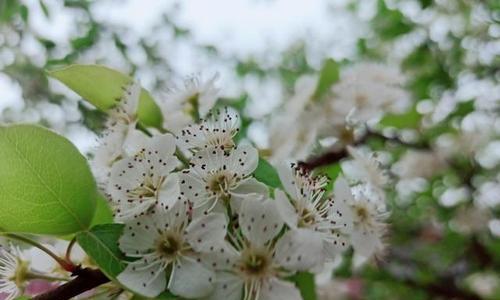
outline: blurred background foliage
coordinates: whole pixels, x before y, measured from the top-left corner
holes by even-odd
[[[183,3],[169,5],[145,31],[137,32],[121,23],[106,21],[106,10],[120,5],[119,1],[101,1],[106,3],[78,0],[55,1],[35,0],[28,1],[0,0],[0,123],[37,122],[66,134],[84,152],[90,148],[104,121],[103,114],[57,83],[47,79],[45,71],[74,63],[92,63],[108,65],[133,75],[158,98],[171,87],[171,82],[197,71],[210,74],[219,70],[223,80],[221,103],[229,103],[239,110],[243,117],[242,137],[291,95],[298,78],[305,74],[320,74],[320,90],[328,91],[338,75],[338,69],[358,61],[377,61],[399,65],[409,79],[407,88],[411,92],[414,103],[411,110],[401,115],[387,114],[379,124],[383,130],[397,130],[418,136],[424,145],[431,145],[444,133],[457,133],[461,121],[474,111],[487,111],[498,117],[500,99],[500,2],[496,0],[383,1],[341,1],[343,5],[326,3],[325,9],[334,18],[339,15],[353,19],[346,25],[362,28],[349,33],[333,28],[329,34],[335,38],[317,44],[318,35],[301,35],[279,50],[269,48],[262,52],[243,55],[229,51],[215,41],[211,43],[194,38],[192,29],[179,23],[176,17]],[[426,187],[403,199],[399,191],[389,190],[392,205],[386,253],[373,262],[360,266],[352,255],[338,264],[334,274],[338,281],[320,286],[320,297],[328,299],[500,299],[500,206],[481,208],[474,199],[481,179],[498,176],[498,167],[485,169],[458,148],[448,165],[426,179]],[[409,150],[407,146],[373,136],[366,142],[373,150],[389,152],[395,162]],[[443,206],[442,197],[445,190],[464,186],[467,190],[466,200]],[[319,171],[334,179],[340,170],[339,164],[324,167]],[[344,52],[332,48],[343,38],[347,40]],[[62,19],[56,26],[70,26],[52,31],[50,20]],[[435,113],[444,103],[446,112],[441,117]],[[270,1],[255,1],[255,5],[265,5]]]

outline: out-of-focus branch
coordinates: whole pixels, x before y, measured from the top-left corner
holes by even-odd
[[[336,163],[348,156],[348,152],[345,146],[341,148],[333,150],[311,158],[305,161],[300,161],[298,165],[305,169],[310,171],[322,166],[330,165],[331,164]],[[427,142],[423,141],[413,143],[404,141],[398,137],[388,137],[380,133],[372,131],[368,131],[365,135],[358,140],[351,144],[351,146],[356,146],[364,143],[368,140],[372,138],[376,138],[381,139],[387,142],[403,146],[414,149],[418,149],[422,150],[431,149],[431,146]]]
[[[110,281],[100,270],[93,269],[87,268],[83,268],[85,269],[80,269],[75,272],[76,277],[72,280],[52,290],[32,298],[34,300],[65,300],[70,299],[74,297],[99,286]]]
[[[426,284],[421,284],[411,280],[405,280],[404,283],[409,286],[426,291],[430,295],[444,299],[467,300],[481,300],[480,297],[467,291],[457,288],[456,284],[453,278],[443,278],[438,282]]]

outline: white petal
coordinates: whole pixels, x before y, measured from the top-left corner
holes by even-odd
[[[295,209],[290,202],[288,198],[284,192],[276,188],[275,193],[275,198],[276,206],[281,217],[288,226],[293,229],[297,228],[298,218],[299,218]]]
[[[274,201],[267,199],[257,198],[255,195],[251,195],[242,202],[240,216],[239,220],[242,231],[245,237],[255,246],[262,246],[276,236],[281,230],[283,226],[283,222],[276,208]]]
[[[156,228],[156,224],[154,222],[154,218],[151,218],[151,216],[143,215],[127,222],[124,227],[123,233],[119,240],[119,246],[122,251],[126,254],[137,254],[138,252],[142,253],[147,251],[154,247],[154,243],[157,236],[155,228]]]
[[[174,154],[176,148],[175,139],[173,135],[166,133],[168,134],[156,135],[151,138],[149,143],[147,147],[148,149],[152,150],[152,155],[156,154],[159,158],[166,158]]]
[[[249,145],[242,145],[234,149],[230,154],[229,160],[229,164],[228,168],[233,171],[238,173],[238,175],[246,177],[253,173],[257,167],[259,158],[257,149]]]
[[[226,215],[218,213],[210,213],[212,214],[195,219],[186,229],[186,236],[185,236],[189,243],[196,252],[201,252],[209,250],[211,246],[222,243],[226,235],[227,225]]]
[[[190,259],[182,258],[179,262],[174,265],[169,285],[169,289],[173,294],[188,298],[198,298],[206,296],[211,293],[214,287],[215,279],[215,273],[212,271],[206,268],[200,263],[195,262]]]
[[[276,246],[275,261],[282,266],[290,270],[299,271],[305,271],[321,265],[324,261],[323,250],[323,242],[321,234],[319,232],[315,232],[311,230],[299,228],[295,230],[289,231],[282,237],[281,237]]]
[[[115,211],[114,216],[115,221],[120,222],[127,222],[139,216],[144,215],[147,211],[151,209],[155,206],[155,202],[154,198],[143,199],[142,203],[138,201],[130,202],[126,201],[122,201],[113,205]]]
[[[334,190],[334,197],[331,208],[329,213],[340,218],[341,223],[348,225],[343,227],[342,231],[347,232],[352,231],[354,218],[352,210],[350,206],[355,202],[351,189],[347,181],[340,175],[335,181]]]
[[[180,228],[187,223],[190,213],[190,207],[188,201],[185,199],[180,197],[171,207],[158,207],[158,213],[150,215],[151,218],[153,218],[158,227],[163,229],[166,228],[173,228],[177,229]]]
[[[178,146],[182,149],[186,150],[198,148],[201,148],[208,144],[205,139],[206,139],[205,129],[205,122],[202,122],[202,124],[190,124],[182,129],[176,137],[176,142]],[[196,149],[199,150],[201,149]]]
[[[351,234],[351,242],[356,253],[362,256],[366,257],[370,257],[377,252],[383,248],[383,245],[381,241],[379,236],[374,232],[365,231],[359,230],[354,230]]]
[[[117,280],[131,290],[141,295],[152,298],[157,296],[166,289],[166,278],[165,273],[160,264],[145,263],[144,259],[129,264],[123,272],[118,275]]]
[[[129,129],[124,142],[123,143],[123,149],[128,156],[133,156],[135,155],[148,143],[149,137],[141,131],[134,128],[130,128],[131,126],[128,127],[131,129]]]
[[[283,281],[276,278],[271,278],[263,284],[260,296],[259,298],[263,300],[302,300],[299,290],[290,282]]]
[[[206,189],[206,183],[194,173],[180,173],[179,176],[180,187],[184,197],[185,197],[195,204],[194,206],[197,207],[199,203],[204,203],[209,195]]]
[[[143,165],[134,161],[134,158],[127,158],[117,162],[112,166],[111,170],[110,179],[107,190],[112,197],[113,201],[123,200],[123,201],[127,200],[126,190],[135,188],[141,184],[143,180],[142,174],[144,171]]]
[[[161,186],[161,190],[159,192],[159,201],[161,206],[168,208],[173,206],[179,198],[180,194],[179,177],[176,173],[172,173],[166,177],[164,181]]]
[[[231,199],[231,204],[233,211],[238,212],[241,206],[241,203],[247,195],[253,193],[261,195],[266,197],[269,195],[269,191],[266,185],[260,182],[254,178],[250,177],[242,181],[236,188],[231,191],[232,198]]]
[[[224,167],[228,168],[228,155],[222,150],[218,148],[209,148],[204,150],[203,150],[196,153],[191,160],[190,164],[191,164],[190,172],[194,172],[199,178],[207,178],[211,172],[223,169]]]
[[[137,112],[140,94],[142,89],[140,84],[137,82],[132,82],[131,84],[127,86],[125,91],[123,95],[122,103],[120,105],[124,108],[126,113],[131,116],[135,115]]]
[[[282,183],[285,190],[290,196],[296,199],[298,198],[297,191],[295,173],[294,169],[293,169],[289,163],[282,162],[282,163],[277,164],[276,169],[278,173],[281,183]]]
[[[326,258],[333,259],[340,254],[347,250],[350,245],[349,238],[348,236],[341,233],[342,232],[336,232],[336,231],[329,234],[329,236],[324,240],[323,247]]]
[[[239,277],[230,273],[222,272],[217,273],[217,277],[214,292],[207,297],[207,300],[241,300],[242,296],[243,286],[244,285],[243,280]]]
[[[163,176],[167,176],[179,163],[178,159],[172,154],[175,152],[175,145],[173,136],[169,134],[165,134],[163,135],[155,136],[151,138],[147,146],[142,149],[142,154],[144,158],[143,163],[146,164],[148,171],[154,173],[155,177]]]
[[[227,211],[227,209],[222,201],[217,201],[214,205],[214,201],[210,201],[205,204],[206,205],[197,206],[193,207],[193,211],[192,216],[193,218],[197,218],[207,214],[208,211],[210,210],[211,213],[221,213],[225,214]]]
[[[196,256],[198,261],[209,268],[218,271],[228,271],[233,269],[236,262],[240,259],[240,255],[238,251],[233,248],[228,242],[225,241],[215,245],[210,246],[209,250],[202,253],[198,253]]]

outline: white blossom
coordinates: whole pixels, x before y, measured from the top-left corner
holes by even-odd
[[[220,148],[226,151],[228,151],[235,147],[234,137],[239,131],[239,117],[236,111],[225,107],[226,108],[213,110],[208,114],[206,119],[204,119],[198,124],[191,124],[184,128],[176,137],[178,145],[183,149],[197,151],[207,148]]]
[[[334,196],[338,204],[346,205],[349,209],[345,213],[346,217],[353,220],[352,223],[353,225],[351,230],[349,230],[350,242],[357,253],[363,256],[368,257],[379,252],[383,249],[382,239],[385,232],[385,226],[384,221],[388,215],[385,209],[385,205],[381,205],[376,197],[371,197],[365,189],[358,189],[358,192],[354,194],[347,181],[340,175],[335,182],[334,189]]]
[[[436,142],[437,148],[441,153],[447,157],[452,157],[458,155],[474,158],[486,167],[488,167],[489,163],[486,159],[489,153],[485,153],[487,144],[494,138],[497,133],[496,125],[498,118],[492,114],[488,114],[483,112],[476,111],[469,114],[463,118],[460,124],[458,132],[445,134],[441,135]]]
[[[168,130],[176,134],[184,127],[196,121],[196,117],[204,118],[217,101],[219,89],[215,87],[215,83],[219,77],[216,73],[214,76],[206,80],[198,76],[192,76],[185,80],[183,87],[174,87],[169,90],[166,96],[159,104],[164,117],[164,127]]]
[[[289,196],[289,198],[280,190],[275,191],[276,204],[279,210],[280,215],[289,227],[302,239],[307,239],[311,254],[311,264],[308,268],[319,266],[323,263],[323,257],[332,259],[348,247],[348,237],[342,232],[351,227],[352,220],[346,212],[349,208],[341,203],[335,204],[336,199],[328,198],[324,198],[324,189],[328,180],[324,177],[313,177],[300,168],[293,165],[291,167],[283,164],[279,166],[278,170],[280,178],[285,190]]]
[[[117,99],[118,102],[116,106],[109,111],[109,118],[108,122],[112,123],[116,122],[129,125],[135,125],[137,121],[137,114],[139,103],[140,96],[142,88],[138,82],[132,82],[132,83],[124,87],[124,91],[123,96]]]
[[[242,145],[234,148],[230,153],[219,148],[208,148],[196,153],[190,162],[191,166],[188,170],[184,170],[180,175],[181,194],[185,195],[188,199],[194,203],[194,208],[198,210],[209,211],[216,207],[218,209],[229,205],[234,211],[238,211],[240,205],[243,198],[250,193],[256,193],[267,195],[267,186],[255,179],[252,175],[258,164],[258,154],[256,149],[251,146]]]
[[[453,207],[470,199],[470,192],[469,188],[465,186],[457,187],[452,187],[450,186],[440,195],[438,201],[442,206],[447,207]]]
[[[275,206],[275,201],[268,199],[253,196],[249,196],[242,204],[238,222],[241,230],[229,236],[232,246],[225,247],[230,250],[220,254],[226,257],[214,266],[218,270],[215,290],[207,299],[214,300],[224,299],[229,300],[255,300],[302,299],[298,290],[293,284],[283,279],[292,275],[294,270],[306,269],[312,254],[307,243],[310,239],[305,235],[297,240],[295,235],[290,231],[282,236],[279,235],[284,225]]]
[[[141,132],[133,128],[126,124],[117,123],[105,129],[99,140],[99,145],[94,149],[90,165],[98,183],[103,187],[107,185],[111,169],[114,163],[128,156],[132,156],[136,154],[148,138]]]
[[[119,241],[119,248],[129,257],[138,259],[129,263],[126,268],[117,278],[120,282],[133,291],[147,297],[156,297],[167,288],[176,295],[187,298],[198,298],[206,296],[212,291],[215,280],[215,273],[204,265],[203,254],[212,252],[215,247],[220,248],[226,235],[226,217],[222,214],[209,214],[196,219],[191,219],[191,209],[187,200],[179,199],[169,210],[159,207],[147,215],[142,215],[126,223],[123,235]]]
[[[490,208],[494,209],[500,206],[500,197],[499,199],[500,191],[500,183],[497,181],[489,181],[483,183],[477,190],[474,196],[475,204],[482,208]]]
[[[436,151],[415,150],[411,150],[406,151],[399,161],[392,166],[392,171],[401,178],[407,179],[418,178],[422,178],[429,179],[440,172],[448,166],[444,158]]]
[[[290,159],[293,160],[302,160],[307,158],[311,153],[316,143],[320,130],[325,125],[325,120],[318,109],[312,108],[306,110],[294,118],[293,116],[285,114],[276,116],[272,121],[269,131],[269,141],[270,159],[271,163],[275,164],[281,161]]]
[[[281,111],[270,120],[269,125],[269,133],[268,138],[269,150],[271,155],[270,160],[273,163],[288,159],[298,160],[306,158],[311,152],[320,130],[325,123],[324,115],[321,111],[321,108],[314,105],[311,100],[317,87],[317,77],[309,76],[302,76],[297,81],[294,88],[294,95],[288,100],[284,104]]]
[[[5,300],[12,300],[19,296],[23,293],[26,278],[23,277],[28,270],[28,262],[21,257],[21,253],[19,249],[11,245],[8,250],[6,247],[0,247],[0,296],[3,292],[6,296]]]
[[[125,87],[123,96],[119,98],[116,106],[110,110],[105,130],[99,140],[99,144],[94,150],[92,154],[91,166],[98,182],[101,186],[105,186],[109,177],[110,170],[113,164],[124,157],[134,155],[147,138],[144,134],[135,128],[137,123],[137,112],[141,88],[138,83],[133,83]]]
[[[348,145],[347,149],[352,158],[352,159],[342,163],[342,169],[345,175],[354,182],[366,184],[365,189],[371,189],[374,193],[378,195],[380,202],[385,202],[385,194],[384,189],[389,182],[389,177],[386,170],[382,169],[382,165],[374,153],[367,153],[359,149],[349,146]]]
[[[169,134],[155,136],[149,140],[148,144],[143,147],[135,156],[123,159],[113,165],[107,191],[115,208],[115,216],[118,221],[126,220],[147,212],[151,208],[155,205],[159,205],[167,207],[173,205],[179,194],[178,175],[170,172],[178,165],[178,160],[173,155],[175,151],[175,140],[173,136]]]
[[[330,102],[330,118],[332,121],[339,120],[343,121],[350,112],[355,108],[355,114],[354,118],[362,122],[367,122],[381,117],[386,112],[390,112],[401,113],[407,110],[411,102],[409,95],[401,86],[404,82],[404,77],[397,69],[379,64],[363,63],[354,66],[346,70],[342,73],[339,81],[334,85],[332,89],[334,96]]]

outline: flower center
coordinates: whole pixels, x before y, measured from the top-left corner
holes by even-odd
[[[199,107],[199,101],[200,93],[198,92],[194,92],[193,94],[188,97],[184,105],[184,111],[193,118],[197,120],[198,119],[199,119],[198,111]]]
[[[171,231],[167,231],[157,240],[156,245],[156,250],[164,259],[168,260],[172,260],[182,251],[183,245],[183,240],[181,236],[177,233]]]
[[[356,103],[358,107],[362,107],[366,105],[368,100],[368,97],[366,95],[362,94],[357,94],[355,98],[355,103]]]
[[[340,138],[339,136],[340,141],[344,144],[351,144],[355,139],[354,135],[354,131],[351,129],[343,127],[340,133]]]
[[[222,147],[222,148],[226,153],[235,147],[235,144],[233,140],[233,133],[231,132],[227,132],[225,133],[220,131],[217,133],[215,133],[211,135],[208,139],[208,144],[217,147]]]
[[[128,191],[127,190],[128,194],[141,200],[144,198],[148,199],[149,198],[157,198],[158,194],[158,189],[162,184],[164,180],[164,177],[160,177],[157,184],[155,184],[153,177],[150,175],[146,175],[144,178],[142,183],[136,188],[134,190]]]
[[[363,206],[356,206],[355,208],[355,212],[358,218],[361,222],[365,222],[369,217],[370,216],[369,212],[367,208]]]
[[[14,281],[17,286],[20,287],[26,282],[28,276],[29,270],[29,262],[23,260],[19,258],[17,258],[17,267],[14,274],[13,275],[9,280]]]
[[[270,253],[264,249],[261,250],[249,248],[243,251],[240,266],[240,271],[247,276],[251,278],[260,278],[264,277],[270,273],[271,269],[271,265],[272,261]]]
[[[225,172],[219,172],[211,176],[211,177],[208,181],[207,186],[210,191],[215,195],[219,197],[224,201],[229,201],[231,196],[228,192],[233,180]]]
[[[298,226],[301,227],[308,227],[314,224],[315,222],[315,217],[313,212],[307,208],[303,208],[300,212],[299,222]]]

